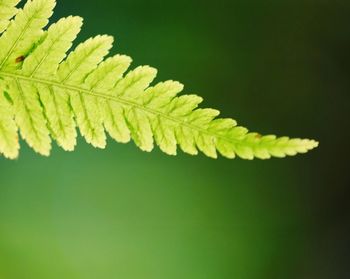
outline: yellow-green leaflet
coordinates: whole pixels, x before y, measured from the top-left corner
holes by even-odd
[[[20,0],[0,0],[0,34],[8,27],[9,21],[17,12],[18,11],[16,7],[15,7]]]
[[[237,126],[236,120],[228,119],[220,119],[218,110],[203,108],[197,108],[203,99],[196,95],[180,95],[184,86],[173,80],[151,85],[157,74],[157,70],[148,66],[138,67],[126,73],[132,61],[128,56],[118,55],[108,57],[114,39],[106,35],[99,35],[78,45],[74,51],[68,52],[81,29],[82,21],[80,17],[66,17],[47,27],[51,15],[56,4],[56,0],[33,0],[26,3],[23,9],[17,9],[18,0],[0,0],[0,72],[0,154],[11,159],[17,158],[19,153],[19,133],[31,148],[42,155],[49,156],[53,139],[64,150],[73,151],[76,144],[77,128],[88,143],[98,148],[105,148],[107,135],[124,144],[132,139],[141,150],[150,151],[157,145],[164,152],[170,155],[176,155],[178,147],[188,154],[195,155],[200,151],[210,158],[217,158],[218,152],[225,157],[233,159],[236,155],[245,159],[279,157],[304,153],[316,147],[318,143],[313,140],[272,136],[262,136],[257,133],[251,133],[245,128]]]

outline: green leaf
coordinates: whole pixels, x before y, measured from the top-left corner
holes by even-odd
[[[238,156],[245,159],[293,156],[299,153],[304,153],[316,147],[318,143],[312,140],[286,137],[277,137],[273,135],[263,136],[257,133],[250,133],[246,128],[238,126],[235,120],[228,118],[219,118],[219,110],[207,108],[198,108],[203,99],[195,94],[179,95],[183,90],[183,85],[175,81],[160,82],[153,86],[151,84],[156,77],[157,70],[149,66],[141,66],[126,73],[131,63],[131,57],[120,55],[108,57],[114,38],[104,35],[99,35],[80,44],[73,51],[68,53],[82,26],[82,18],[69,16],[64,18],[44,29],[56,3],[52,0],[33,0],[26,3],[23,9],[16,9],[17,0],[0,0],[0,89],[0,153],[9,159],[17,158],[19,150],[18,131],[24,140],[38,153],[49,156],[51,148],[51,139],[55,140],[64,150],[73,151],[76,145],[77,128],[88,143],[99,148],[106,148],[107,133],[118,142],[125,143],[133,140],[138,147],[145,151],[151,151],[156,143],[163,152],[176,156],[178,145],[185,153],[196,155],[200,151],[210,158],[217,158],[218,151],[223,157],[232,158]]]
[[[30,51],[43,35],[44,33],[43,28],[48,24],[48,20],[56,3],[54,0],[36,0],[34,1],[28,1],[22,10],[18,12],[14,20],[0,38],[0,70],[13,71],[21,66],[21,61],[28,55]]]
[[[12,159],[18,158],[19,150],[18,133],[16,124],[14,120],[14,114],[13,107],[10,102],[6,99],[5,94],[5,89],[4,82],[0,79],[0,153],[4,154],[5,157]]]

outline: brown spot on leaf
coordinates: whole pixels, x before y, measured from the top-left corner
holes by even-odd
[[[25,56],[22,55],[22,56],[17,57],[15,61],[17,63],[19,63],[25,60]]]

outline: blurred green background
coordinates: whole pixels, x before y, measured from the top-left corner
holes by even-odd
[[[350,1],[318,0],[258,0],[176,1],[154,0],[102,1],[59,0],[54,20],[71,14],[84,16],[85,22],[80,41],[96,34],[107,33],[117,37],[113,53],[129,54],[134,60],[133,67],[147,63],[159,69],[158,80],[175,79],[186,84],[186,92],[197,93],[205,98],[204,105],[220,109],[223,116],[231,116],[253,131],[319,139],[321,146],[309,154],[281,160],[251,161],[218,159],[214,161],[203,156],[191,157],[180,153],[178,157],[168,157],[157,150],[149,154],[139,151],[132,143],[124,145],[110,141],[106,151],[96,150],[81,141],[74,153],[66,153],[55,147],[50,158],[41,158],[23,144],[20,160],[10,161],[0,157],[0,279],[106,278],[139,279],[229,279],[348,278],[349,245],[348,206],[348,162],[341,162],[348,154],[348,139],[345,134],[348,125],[350,44]]]

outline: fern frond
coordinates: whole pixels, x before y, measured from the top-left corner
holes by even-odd
[[[167,81],[150,86],[157,73],[156,69],[146,66],[142,66],[126,73],[132,61],[128,56],[118,55],[105,59],[112,46],[113,38],[105,35],[99,35],[80,44],[66,56],[82,26],[82,18],[69,16],[44,29],[56,3],[52,0],[33,0],[26,3],[23,9],[16,10],[17,0],[0,0],[0,38],[0,152],[7,158],[17,158],[19,149],[18,131],[26,142],[38,153],[49,156],[52,138],[65,150],[70,151],[74,150],[77,136],[76,127],[87,142],[98,148],[104,148],[106,144],[106,132],[118,142],[127,143],[132,139],[139,148],[145,151],[151,151],[156,143],[163,152],[175,156],[178,146],[186,153],[194,155],[200,151],[209,157],[216,158],[218,152],[228,158],[233,158],[237,155],[245,159],[279,157],[304,153],[318,145],[316,141],[305,139],[278,138],[272,135],[265,136],[255,133],[249,133],[247,128],[239,127],[234,119],[220,119],[218,110],[197,108],[203,99],[196,95],[179,95],[183,89],[183,85],[174,81]]]

